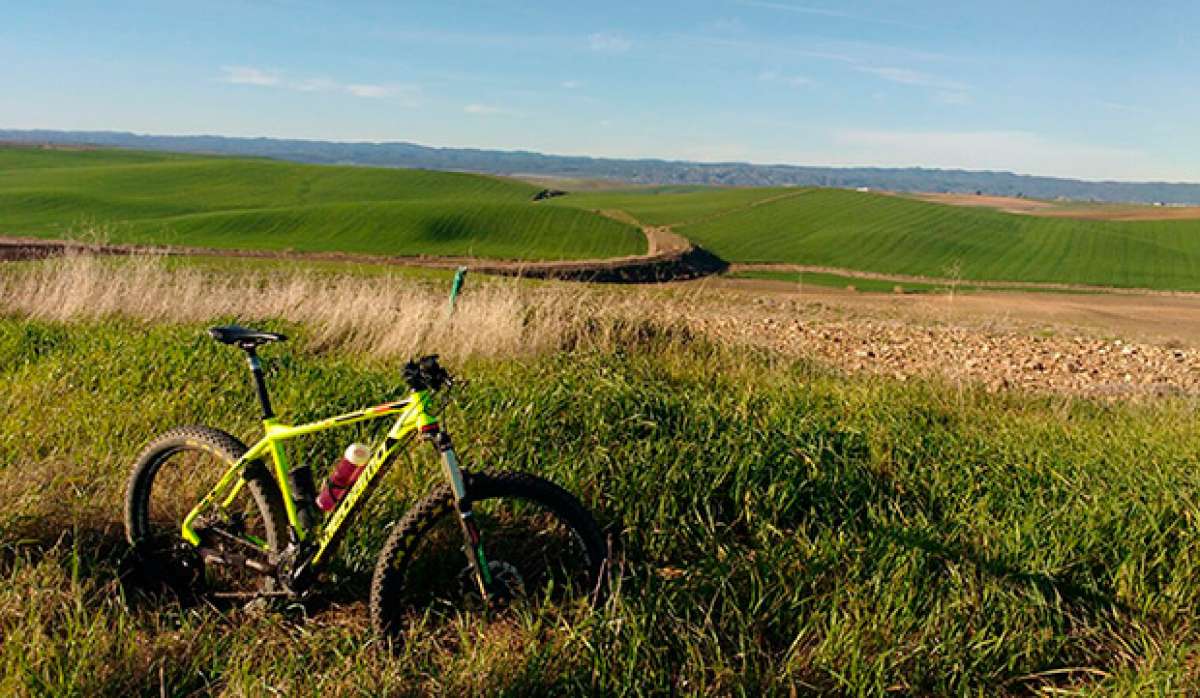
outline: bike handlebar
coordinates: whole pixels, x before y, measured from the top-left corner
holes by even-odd
[[[414,391],[429,390],[435,391],[453,382],[453,378],[438,362],[438,355],[428,355],[416,360],[411,360],[405,364],[403,371],[403,377],[408,387]]]

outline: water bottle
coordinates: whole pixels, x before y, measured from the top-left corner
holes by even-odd
[[[326,512],[332,511],[342,499],[361,473],[371,454],[369,447],[359,443],[353,443],[346,450],[344,455],[334,467],[332,472],[317,499],[317,504],[320,509]]]

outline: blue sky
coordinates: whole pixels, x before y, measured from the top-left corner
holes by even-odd
[[[534,150],[562,154],[799,164],[961,167],[1103,179],[1200,180],[1200,2],[1043,2],[764,0],[703,0],[691,2],[378,2],[35,2],[0,0],[0,127],[126,130],[138,132],[410,141],[432,145]]]

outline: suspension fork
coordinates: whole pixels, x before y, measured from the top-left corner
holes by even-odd
[[[464,551],[483,599],[491,599],[495,590],[495,586],[485,554],[480,532],[473,514],[472,503],[467,494],[463,475],[449,435],[434,425],[429,425],[424,433],[437,450],[441,458],[445,474],[453,492],[455,505],[464,539]]]

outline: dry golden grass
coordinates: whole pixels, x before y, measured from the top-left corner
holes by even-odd
[[[81,321],[112,316],[171,323],[286,321],[301,326],[309,349],[322,352],[348,352],[384,359],[404,359],[423,353],[440,353],[448,358],[532,356],[576,349],[615,350],[704,338],[718,346],[766,348],[782,356],[805,357],[850,373],[880,373],[902,378],[938,376],[953,382],[1114,399],[1200,394],[1200,354],[1193,348],[1113,341],[1113,337],[1059,325],[1052,336],[1044,336],[1036,325],[955,318],[941,312],[949,301],[939,300],[924,308],[849,309],[797,298],[753,296],[695,285],[659,287],[607,287],[472,276],[453,316],[447,316],[447,279],[436,282],[394,274],[364,275],[351,266],[330,275],[305,267],[212,269],[153,256],[114,258],[78,253],[0,271],[0,314],[54,321]]]
[[[149,255],[117,259],[83,254],[72,254],[28,267],[20,273],[0,274],[0,312],[44,320],[67,321],[119,316],[155,322],[185,323],[234,318],[241,323],[282,318],[307,326],[316,348],[352,347],[377,357],[403,357],[434,349],[452,357],[525,355],[584,345],[605,348],[644,335],[651,321],[650,304],[641,292],[614,294],[569,284],[532,285],[515,280],[474,279],[448,317],[446,288],[397,276],[315,275],[301,268],[272,272],[215,273],[187,266],[168,266],[166,259]]]

